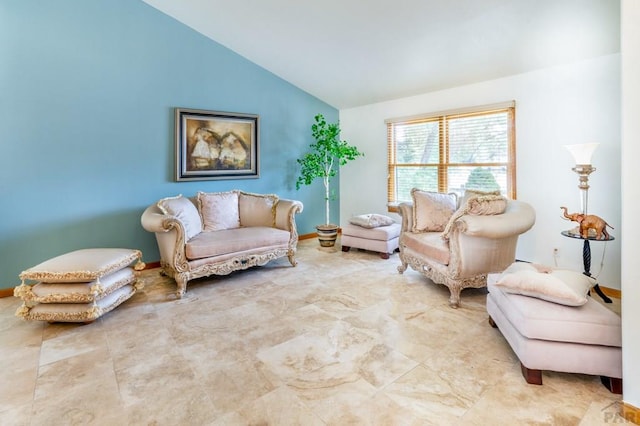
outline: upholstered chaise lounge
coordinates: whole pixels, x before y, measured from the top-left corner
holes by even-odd
[[[199,192],[196,197],[188,198],[180,196],[163,199],[147,208],[141,218],[142,225],[147,231],[155,233],[159,249],[161,266],[165,274],[174,278],[177,284],[177,296],[182,297],[190,280],[211,275],[226,275],[234,271],[262,265],[277,258],[288,256],[290,263],[296,267],[295,255],[298,237],[294,215],[302,211],[303,205],[299,201],[280,199],[275,195],[254,194],[235,190],[226,192],[210,193]]]
[[[529,204],[494,195],[476,196],[465,196],[459,207],[455,194],[444,194],[421,191],[413,189],[412,194],[414,199],[413,203],[401,203],[398,208],[402,218],[402,230],[399,243],[401,265],[397,268],[401,274],[410,266],[436,283],[446,285],[450,291],[449,305],[456,309],[460,302],[460,294],[463,288],[478,288],[486,286],[488,273],[502,271],[514,261],[518,236],[532,227],[535,221],[535,212]]]

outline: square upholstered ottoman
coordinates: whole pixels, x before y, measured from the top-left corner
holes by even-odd
[[[388,259],[390,254],[397,250],[399,245],[399,237],[401,230],[401,225],[394,222],[388,225],[372,227],[370,228],[350,223],[343,226],[341,239],[342,251],[347,252],[352,247],[376,252],[380,253],[380,257],[384,259]]]
[[[487,310],[490,316],[489,321],[491,325],[498,328],[520,361],[523,375],[528,384],[542,384],[542,370],[595,375],[601,376],[602,383],[613,393],[622,393],[621,321],[619,316],[590,297],[581,306],[569,306],[520,294],[509,293],[496,285],[501,274],[489,274],[488,281]]]

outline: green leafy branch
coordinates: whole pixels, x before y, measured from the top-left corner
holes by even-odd
[[[296,189],[300,189],[302,185],[310,185],[316,178],[321,178],[325,188],[326,216],[326,223],[329,224],[329,214],[330,182],[331,178],[337,175],[339,167],[344,165],[360,156],[365,156],[354,146],[350,145],[345,141],[339,139],[340,131],[339,123],[327,123],[322,114],[318,114],[314,117],[315,121],[311,128],[313,137],[317,141],[310,145],[311,151],[301,158],[296,160],[301,167],[299,176],[296,181]]]

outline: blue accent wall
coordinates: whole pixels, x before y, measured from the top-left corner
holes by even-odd
[[[314,225],[324,222],[322,183],[295,191],[296,161],[312,142],[310,129],[315,113],[322,113],[331,121],[338,121],[338,111],[334,108],[142,2],[129,0],[2,0],[0,4],[0,289],[19,285],[19,272],[54,256],[76,249],[94,247],[124,247],[141,249],[147,262],[160,260],[154,236],[140,227],[140,215],[146,207],[160,198],[179,194],[192,195],[199,191],[222,191],[236,188],[254,192],[276,193],[282,198],[300,199],[306,207],[297,220],[300,234],[314,232]],[[260,177],[255,179],[185,182],[174,182],[174,107],[258,114],[260,118]],[[337,216],[340,207],[336,204],[331,212]]]

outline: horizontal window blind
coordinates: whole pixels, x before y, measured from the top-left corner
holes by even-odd
[[[388,198],[390,205],[400,202],[411,200],[410,191],[415,187],[425,190],[441,192],[455,192],[461,195],[468,189],[487,191],[498,191],[515,199],[515,107],[513,103],[476,108],[453,111],[443,114],[419,116],[387,121],[388,157],[389,172],[388,183]]]

